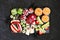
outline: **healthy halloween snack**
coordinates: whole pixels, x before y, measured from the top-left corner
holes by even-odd
[[[29,9],[25,8],[24,9],[20,8],[16,9],[16,8],[11,10],[11,15],[10,16],[11,20],[11,24],[10,27],[12,31],[12,32],[17,33],[23,33],[27,35],[33,34],[36,33],[40,35],[44,34],[49,32],[49,22],[50,24],[49,20],[49,16],[50,12],[49,8],[44,7],[46,8],[43,9],[43,13],[41,8],[35,8],[35,10],[32,8],[27,8]]]
[[[42,15],[42,9],[40,8],[36,8],[35,10],[35,14],[38,16]]]
[[[48,15],[49,15],[51,11],[50,8],[46,7],[43,9],[43,14]]]

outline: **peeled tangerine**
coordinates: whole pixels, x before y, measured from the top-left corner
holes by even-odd
[[[49,16],[43,15],[42,18],[43,23],[44,22],[48,22],[49,20]]]
[[[43,14],[48,15],[49,15],[51,11],[50,8],[46,7],[43,9]]]
[[[40,8],[36,8],[35,10],[35,14],[38,16],[42,15],[42,9]]]

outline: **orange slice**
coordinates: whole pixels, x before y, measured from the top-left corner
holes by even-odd
[[[50,8],[46,7],[43,9],[43,14],[48,15],[49,15],[51,11]]]
[[[44,22],[48,22],[49,20],[49,16],[45,15],[42,16],[42,21]]]
[[[42,9],[40,8],[36,8],[35,11],[35,15],[39,16],[42,15]]]

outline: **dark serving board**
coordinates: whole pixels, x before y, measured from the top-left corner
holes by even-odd
[[[58,40],[58,38],[57,37],[59,36],[58,34],[60,33],[58,33],[58,25],[59,25],[59,20],[58,20],[60,16],[59,14],[59,9],[60,9],[59,7],[59,1],[58,0],[0,0],[0,40]],[[10,16],[10,11],[12,8],[18,8],[21,7],[21,8],[29,8],[29,7],[33,7],[33,5],[35,6],[43,8],[43,7],[48,6],[49,8],[51,8],[51,14],[50,14],[50,23],[52,23],[50,24],[50,33],[49,34],[45,34],[46,35],[38,36],[38,35],[30,35],[30,36],[26,36],[25,34],[15,34],[11,32],[9,25],[10,26],[10,23],[9,22],[10,22],[10,17],[9,16]],[[32,5],[32,4],[34,4]]]

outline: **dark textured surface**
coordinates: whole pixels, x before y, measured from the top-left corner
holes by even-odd
[[[59,35],[58,31],[59,29],[58,25],[59,27],[59,22],[60,18],[59,20],[60,15],[59,14],[59,8],[60,10],[59,5],[60,4],[58,0],[44,0],[46,1],[42,0],[37,0],[39,1],[35,0],[0,0],[0,40],[58,40],[58,35],[59,37],[58,33]],[[20,8],[18,7],[24,8],[28,8],[32,3],[36,3],[34,5],[38,7],[44,8],[43,7],[47,6],[51,8],[51,12],[50,17],[51,21],[50,19],[51,24],[49,25],[51,25],[50,28],[50,32],[51,33],[47,34],[41,36],[35,35],[36,36],[33,35],[27,36],[23,34],[16,34],[12,33],[9,26],[9,22],[10,10],[13,8]]]

